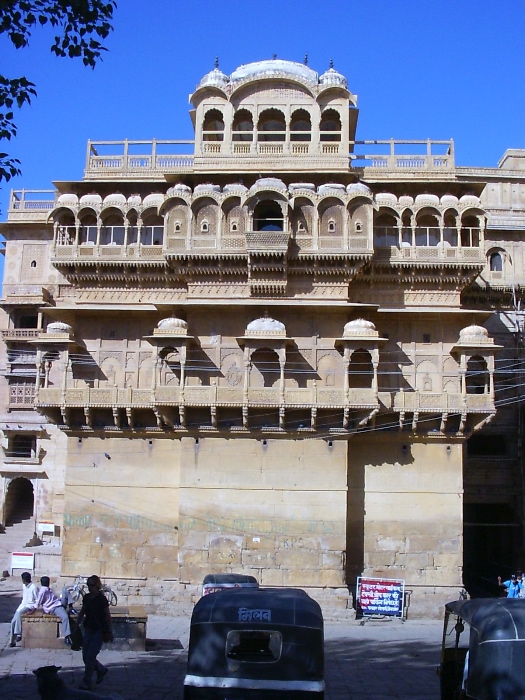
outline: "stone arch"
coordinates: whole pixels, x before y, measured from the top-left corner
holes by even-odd
[[[275,108],[270,108],[262,111],[258,120],[258,142],[284,142],[286,134],[286,122],[284,113],[280,110]]]
[[[319,232],[322,237],[343,237],[345,208],[343,203],[339,199],[333,198],[327,198],[320,203],[319,208]]]
[[[242,108],[235,112],[232,127],[232,142],[251,142],[253,139],[253,115],[248,109]]]
[[[290,129],[290,141],[295,142],[306,142],[311,141],[311,117],[308,111],[305,108],[295,109],[291,116]]]
[[[468,359],[467,364],[465,381],[466,383],[466,394],[486,394],[489,390],[489,374],[486,359],[478,355],[473,355]]]
[[[9,526],[22,521],[32,519],[34,512],[34,488],[32,482],[25,477],[16,477],[10,481],[7,487],[4,506],[4,513],[5,525]]]
[[[341,141],[341,131],[342,133],[341,117],[338,111],[333,108],[327,108],[322,113],[320,123],[320,142],[337,142]]]
[[[121,364],[118,358],[112,356],[110,357],[106,357],[102,362],[100,366],[102,374],[105,378],[101,380],[101,386],[124,386],[124,378]]]
[[[207,197],[201,197],[192,204],[194,226],[193,227],[193,235],[197,236],[201,235],[210,236],[217,236],[217,226],[219,207],[217,203],[214,199]]]
[[[160,351],[159,356],[161,362],[160,371],[160,384],[165,385],[180,386],[181,372],[181,353],[176,348],[170,347],[165,347]]]
[[[371,388],[372,386],[374,373],[372,359],[370,352],[363,348],[358,348],[352,352],[350,359],[348,371],[349,377],[349,388]]]
[[[335,354],[327,354],[318,359],[318,364],[317,371],[320,378],[320,383],[321,387],[332,388],[340,388],[343,386],[342,367],[340,357],[336,357]]]
[[[252,353],[250,360],[251,364],[249,381],[250,387],[269,387],[278,386],[280,379],[280,366],[278,354],[273,349],[265,348],[259,348]]]
[[[224,117],[222,111],[216,108],[214,108],[207,110],[203,118],[202,133],[203,141],[223,141],[224,137]]]

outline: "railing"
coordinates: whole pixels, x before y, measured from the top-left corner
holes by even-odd
[[[55,206],[56,199],[58,194],[55,190],[29,190],[24,189],[20,190],[11,190],[11,193],[8,212],[15,212],[26,211],[37,212],[47,212],[52,210]]]
[[[12,329],[2,330],[1,332],[1,336],[4,341],[11,340],[25,340],[38,338],[42,331],[37,329]]]
[[[351,167],[367,167],[384,170],[453,170],[455,166],[454,155],[454,140],[412,140],[400,141],[392,140],[354,141],[355,152],[350,155]],[[361,146],[379,146],[382,153],[369,152]],[[413,148],[416,153],[404,153]]]
[[[193,166],[193,153],[167,153],[163,152],[172,148],[183,151],[185,147],[194,146],[194,140],[170,140],[132,141],[128,140],[120,141],[90,141],[88,143],[85,173],[85,178],[104,175],[112,176],[115,172],[126,175],[133,176],[142,173],[146,174],[151,173],[190,171]],[[139,149],[147,152],[141,153],[135,153],[131,152]],[[101,153],[107,150],[113,151],[106,154]]]

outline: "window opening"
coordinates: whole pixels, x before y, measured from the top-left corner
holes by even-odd
[[[276,202],[271,200],[267,200],[257,204],[254,211],[254,217],[253,222],[255,231],[284,231],[284,219],[280,205]]]
[[[203,141],[223,141],[224,135],[224,121],[222,113],[216,109],[212,109],[207,112],[204,118],[203,127]]]
[[[341,121],[339,113],[333,109],[327,109],[322,115],[320,125],[320,138],[321,142],[337,142],[341,141]]]

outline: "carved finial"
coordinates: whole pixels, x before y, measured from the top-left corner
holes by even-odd
[[[274,60],[277,59],[277,55],[275,52],[272,56],[273,61]]]
[[[219,68],[219,58],[217,55],[215,58],[214,64],[214,68],[217,69]]]
[[[332,69],[334,68],[334,64],[333,59],[330,59],[329,68]]]
[[[304,57],[304,65],[308,65],[308,53],[306,53]]]

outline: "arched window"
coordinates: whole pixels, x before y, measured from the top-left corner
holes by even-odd
[[[267,109],[262,112],[259,118],[258,125],[258,139],[262,142],[278,142],[285,141],[286,127],[284,114],[280,110],[274,109]]]
[[[282,211],[280,206],[276,201],[270,200],[265,200],[257,204],[254,210],[253,222],[255,231],[283,231],[284,227],[284,220]]]
[[[203,233],[207,233],[209,230],[209,225],[207,220],[203,220],[201,223],[201,232]]]
[[[320,125],[320,140],[323,142],[336,142],[341,141],[341,121],[339,113],[333,109],[327,109],[322,115]]]
[[[364,349],[357,349],[352,353],[348,369],[349,377],[349,386],[352,388],[371,388],[374,374],[372,361],[370,353]]]
[[[96,244],[97,238],[97,221],[95,216],[91,214],[88,214],[81,218],[80,236],[80,240],[81,244]]]
[[[489,377],[486,360],[480,356],[473,356],[467,361],[466,382],[466,390],[467,394],[481,394],[488,393],[489,381]]]
[[[305,109],[299,109],[292,114],[290,126],[290,140],[293,142],[307,142],[311,141],[311,122],[310,115]]]
[[[397,220],[393,214],[382,213],[374,220],[374,245],[378,247],[385,247],[398,246],[399,238],[399,231],[397,225]]]
[[[203,125],[203,141],[223,141],[224,135],[224,121],[222,113],[217,109],[211,109],[205,114]]]
[[[232,128],[232,140],[235,142],[251,142],[253,139],[253,120],[252,115],[247,109],[242,109],[235,113]]]
[[[123,216],[120,214],[111,214],[104,217],[103,224],[100,235],[100,245],[123,245],[125,231],[123,221]]]
[[[500,252],[493,252],[490,256],[490,272],[502,272],[503,268],[503,258]]]
[[[162,216],[151,214],[144,218],[141,230],[140,239],[141,244],[146,245],[161,245],[163,240],[164,222]]]
[[[464,247],[479,247],[480,243],[480,231],[478,218],[475,216],[466,216],[462,219],[461,226],[461,245]]]
[[[423,215],[417,218],[415,233],[415,242],[416,246],[427,247],[434,247],[438,245],[440,240],[440,232],[438,220],[434,215]]]
[[[32,260],[30,264],[31,269],[32,268],[36,268],[37,266],[37,264],[36,260]]]
[[[444,218],[444,223],[443,238],[445,245],[448,245],[452,247],[457,247],[458,243],[458,233],[456,223],[456,216],[450,213],[447,213]]]

